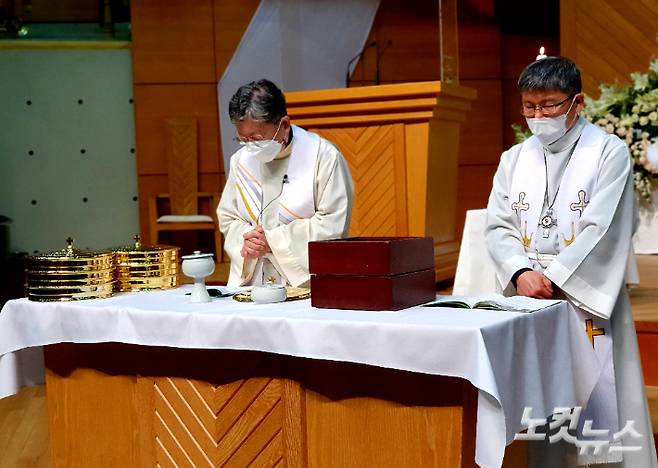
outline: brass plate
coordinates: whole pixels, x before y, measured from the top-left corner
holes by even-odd
[[[109,278],[113,277],[115,270],[114,268],[109,268],[107,269],[103,269],[86,271],[70,270],[34,270],[30,269],[26,270],[28,276],[28,280],[33,279],[43,281],[50,281],[78,279]]]
[[[40,258],[39,259],[29,258],[28,261],[28,269],[34,271],[57,271],[61,270],[66,271],[93,271],[111,268],[114,266],[114,258],[111,256],[104,256],[96,259],[56,259],[48,260]]]
[[[169,264],[148,264],[133,266],[125,266],[121,265],[116,267],[117,272],[122,273],[150,273],[171,274],[171,272],[177,272],[179,268],[177,263],[173,263]]]
[[[164,253],[170,253],[177,254],[179,250],[179,247],[172,246],[166,245],[144,246],[138,241],[136,244],[129,246],[125,246],[112,249],[115,254],[122,255],[130,255],[128,256],[143,254],[155,253],[159,252]]]
[[[178,263],[178,257],[176,253],[169,254],[157,253],[153,253],[127,256],[125,255],[117,254],[116,261],[118,265],[130,265],[151,264],[174,263]]]
[[[66,287],[75,287],[98,286],[114,282],[114,277],[112,276],[102,278],[80,279],[47,280],[40,280],[33,278],[28,278],[28,288],[32,289],[36,289]]]
[[[92,299],[112,297],[114,290],[114,281],[106,284],[95,286],[71,287],[33,288],[28,287],[28,299],[32,301],[48,302],[55,301],[70,301]]]
[[[135,248],[115,249],[114,252],[118,263],[159,263],[165,261],[176,262],[178,259],[179,248],[170,246],[157,246],[141,247]]]
[[[152,271],[166,269],[179,269],[179,262],[161,262],[159,263],[143,263],[139,264],[135,263],[131,264],[117,264],[116,268],[122,271]]]
[[[37,254],[29,257],[29,260],[36,263],[44,263],[49,264],[55,262],[57,263],[78,262],[82,264],[89,262],[109,261],[111,262],[114,257],[114,253],[110,251],[84,251],[73,249],[69,250],[65,249],[59,251]]]
[[[125,281],[125,280],[147,278],[152,278],[165,277],[176,276],[179,272],[175,269],[171,269],[173,270],[154,271],[139,272],[129,271],[128,272],[120,271],[117,272],[117,279]]]
[[[136,278],[120,279],[117,283],[117,289],[120,291],[137,291],[160,290],[173,288],[178,285],[178,278],[176,274],[172,276],[167,276],[147,278]]]

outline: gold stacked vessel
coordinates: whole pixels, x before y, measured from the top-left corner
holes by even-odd
[[[117,291],[145,291],[171,288],[177,286],[179,269],[178,247],[168,246],[142,246],[139,237],[135,235],[135,245],[123,247],[114,250],[117,280]]]
[[[114,253],[109,251],[86,251],[78,250],[73,247],[73,239],[69,238],[65,249],[33,256],[28,258],[27,277],[27,290],[29,299],[35,301],[69,301],[110,297],[113,293],[115,285]]]

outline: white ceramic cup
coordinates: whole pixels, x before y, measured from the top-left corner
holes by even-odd
[[[253,302],[261,304],[282,302],[286,300],[287,295],[285,286],[279,285],[269,285],[257,286],[253,286],[251,292],[251,297]]]
[[[215,264],[211,253],[203,254],[199,251],[195,251],[193,255],[187,255],[182,257],[182,270],[185,275],[194,278],[194,286],[191,295],[190,303],[206,303],[212,301],[205,286],[205,278],[214,272]]]

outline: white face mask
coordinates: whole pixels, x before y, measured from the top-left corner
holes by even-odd
[[[283,145],[275,140],[277,134],[281,126],[281,121],[272,139],[268,140],[255,141],[241,142],[241,143],[246,149],[248,153],[249,153],[262,163],[267,163],[272,161],[283,149]]]
[[[526,121],[529,128],[533,135],[537,137],[544,146],[547,146],[555,142],[565,135],[568,129],[566,124],[567,120],[567,115],[571,110],[574,101],[572,99],[572,103],[566,113],[555,117],[530,118],[526,117]]]

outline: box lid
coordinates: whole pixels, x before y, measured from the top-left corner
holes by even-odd
[[[393,275],[407,273],[434,268],[433,239],[429,237],[353,237],[324,241],[314,241],[309,243],[309,269],[311,274],[360,275]]]

